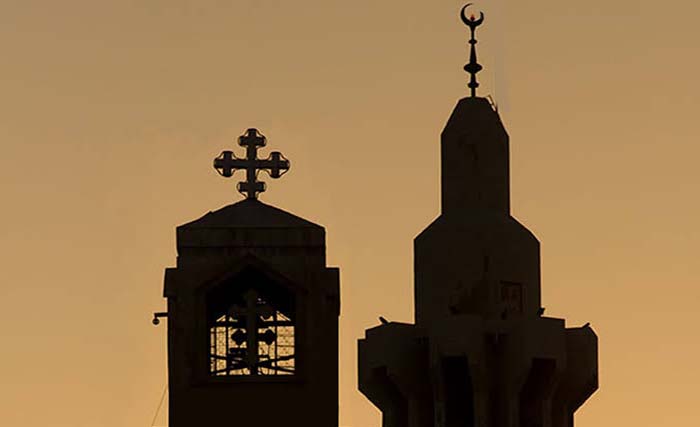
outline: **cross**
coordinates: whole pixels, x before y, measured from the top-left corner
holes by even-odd
[[[259,295],[255,290],[251,289],[244,294],[245,302],[245,308],[235,304],[231,309],[229,315],[235,318],[245,317],[245,328],[247,332],[246,341],[246,352],[244,364],[248,367],[251,375],[258,375],[258,368],[260,364],[258,352],[258,330],[260,326],[258,323],[258,316],[270,317],[273,310],[268,304],[259,304]]]
[[[237,158],[232,151],[223,151],[220,156],[215,159],[213,164],[215,169],[223,176],[227,178],[233,176],[236,170],[246,170],[246,180],[238,183],[237,188],[239,192],[245,195],[249,199],[256,199],[258,194],[265,191],[266,187],[265,183],[257,180],[257,175],[259,170],[265,170],[274,179],[281,177],[290,167],[290,163],[281,153],[276,151],[271,153],[267,159],[259,159],[257,156],[257,149],[266,145],[266,138],[255,129],[251,128],[246,131],[238,140],[239,145],[246,148],[246,158]]]

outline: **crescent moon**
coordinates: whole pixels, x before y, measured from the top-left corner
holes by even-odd
[[[480,11],[480,17],[479,19],[475,21],[471,21],[466,15],[466,9],[470,6],[474,4],[472,3],[467,3],[461,10],[461,20],[468,26],[477,26],[484,22],[484,13]]]

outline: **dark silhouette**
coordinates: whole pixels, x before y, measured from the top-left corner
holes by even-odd
[[[257,159],[257,149],[266,145],[266,138],[259,133],[257,129],[251,128],[246,131],[246,134],[239,137],[239,145],[246,148],[246,158],[237,158],[232,151],[223,151],[220,156],[214,160],[214,167],[223,177],[231,177],[236,170],[245,170],[246,174],[246,180],[238,183],[237,189],[242,194],[246,195],[248,199],[253,199],[257,198],[257,194],[265,191],[266,187],[264,182],[257,181],[257,174],[259,170],[266,170],[272,178],[278,178],[290,169],[290,162],[282,156],[280,152],[275,151],[271,153],[269,158],[265,159]]]
[[[155,312],[153,315],[152,323],[156,326],[160,324],[160,318],[167,318],[167,312]]]
[[[466,5],[460,15],[471,31],[470,61],[466,66],[471,96],[459,101],[441,135],[442,203],[440,216],[415,238],[415,324],[391,322],[380,315],[380,326],[369,329],[358,344],[359,388],[383,413],[383,427],[573,427],[573,414],[597,388],[597,337],[589,325],[567,329],[563,319],[545,317],[540,298],[540,265],[539,242],[531,232],[510,215],[509,168],[509,140],[499,116],[487,99],[476,96],[476,74],[483,68],[477,63],[475,31],[485,16],[466,18]],[[237,185],[246,198],[177,228],[177,266],[165,270],[164,295],[169,303],[167,312],[154,313],[153,324],[168,318],[169,421],[171,427],[234,425],[273,427],[284,425],[329,427],[338,426],[338,361],[339,269],[326,266],[324,228],[256,199],[266,186],[256,178],[259,170],[266,170],[272,178],[279,178],[291,165],[278,151],[260,160],[256,151],[267,142],[256,129],[249,129],[238,141],[247,150],[245,159],[225,150],[213,163],[220,175],[230,178],[239,168],[246,171],[246,180]]]
[[[465,69],[471,74],[469,86],[472,96],[459,101],[441,135],[442,208],[440,216],[415,238],[415,324],[391,322],[366,330],[365,338],[358,341],[359,388],[383,413],[383,427],[439,426],[452,427],[572,427],[574,413],[598,387],[597,337],[588,324],[581,328],[567,328],[563,319],[545,317],[540,298],[540,256],[538,239],[510,214],[509,170],[509,138],[498,114],[487,99],[476,97],[476,74],[481,68],[476,61],[474,30],[484,19],[467,18],[462,8],[462,18],[472,32],[470,62]]]
[[[473,4],[469,3],[463,7],[460,14],[461,18],[465,25],[469,27],[471,35],[469,42],[470,46],[470,60],[464,67],[465,71],[470,74],[470,81],[468,84],[472,97],[476,97],[476,90],[479,86],[476,76],[483,68],[477,61],[476,46],[478,42],[475,37],[476,28],[482,24],[485,18],[483,12],[480,12],[480,17],[477,19],[473,14],[467,18],[466,12],[467,8]]]
[[[165,271],[164,295],[169,303],[167,313],[154,313],[154,322],[168,316],[169,423],[171,427],[219,426],[268,426],[297,425],[331,427],[338,424],[338,350],[339,270],[325,266],[325,228],[257,200],[257,196],[266,187],[256,179],[257,170],[264,169],[275,179],[289,168],[289,162],[276,152],[265,160],[257,159],[257,149],[265,145],[265,138],[254,129],[250,129],[238,140],[247,150],[246,159],[239,159],[227,150],[213,164],[224,177],[231,177],[237,169],[245,169],[247,179],[237,187],[247,198],[177,228],[177,266]]]

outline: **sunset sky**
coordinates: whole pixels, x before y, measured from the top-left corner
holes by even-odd
[[[439,134],[457,100],[466,95],[467,30],[457,18],[462,2],[455,0],[294,0],[0,0],[0,195],[3,199],[0,214],[0,425],[21,427],[149,427],[166,381],[166,325],[152,327],[150,313],[166,308],[162,293],[163,269],[175,263],[175,227],[239,199],[234,179],[224,180],[211,168],[211,160],[226,148],[242,152],[234,141],[248,127],[258,127],[268,138],[268,150],[279,150],[293,163],[290,173],[269,184],[262,200],[327,227],[328,263],[341,268],[340,426],[380,427],[380,414],[356,389],[356,341],[381,316],[397,321],[413,321],[412,239],[437,216],[439,207]],[[540,238],[542,250],[543,303],[549,316],[565,317],[570,327],[590,322],[599,337],[600,389],[577,414],[576,427],[700,426],[700,364],[699,196],[700,2],[627,0],[602,2],[486,0],[476,3],[487,15],[479,34],[481,95],[493,95],[511,138],[512,214]]]

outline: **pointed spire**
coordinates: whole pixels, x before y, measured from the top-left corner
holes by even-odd
[[[476,97],[476,90],[479,86],[475,75],[484,68],[477,62],[476,46],[477,42],[475,35],[476,28],[482,24],[484,20],[484,13],[480,11],[480,16],[478,20],[474,14],[468,17],[466,16],[466,9],[473,4],[468,2],[461,10],[461,18],[465,25],[469,27],[471,32],[471,37],[468,43],[471,45],[469,62],[464,66],[464,70],[470,74],[470,79],[468,86],[471,90],[471,97]]]

